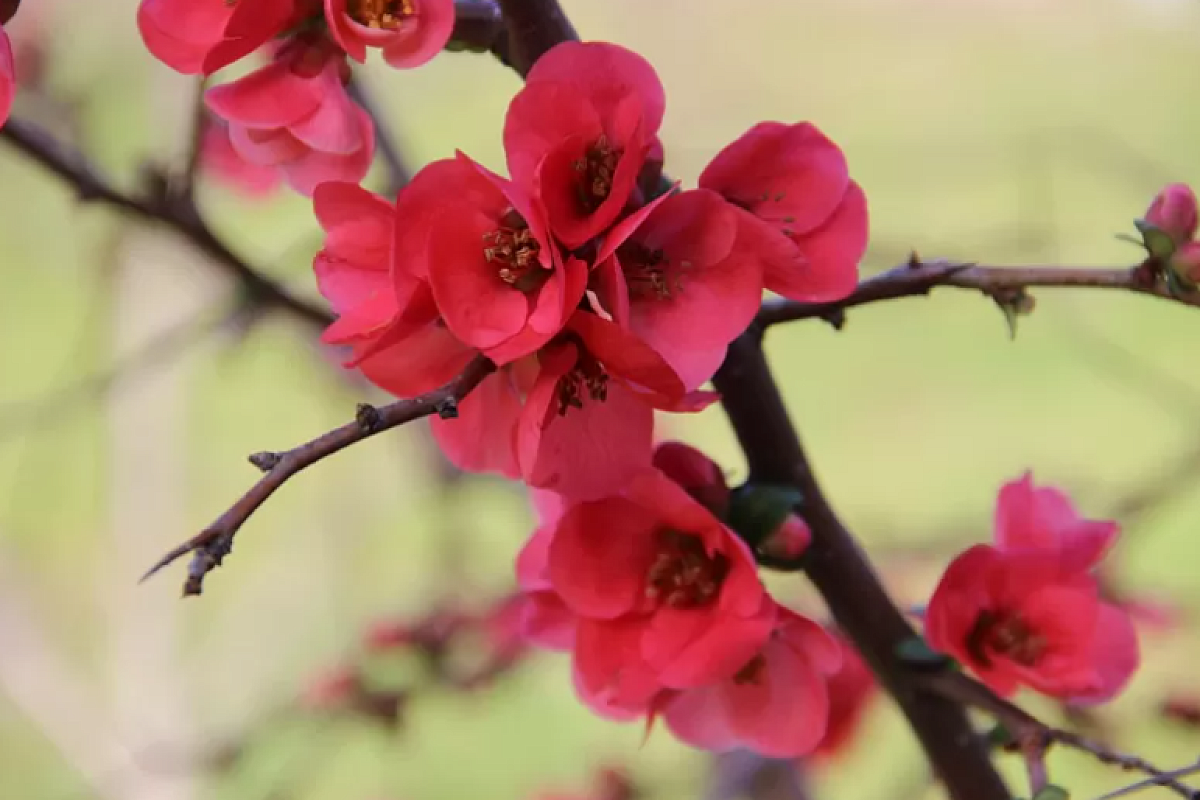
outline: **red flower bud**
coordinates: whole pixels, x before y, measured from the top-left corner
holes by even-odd
[[[812,540],[812,533],[807,523],[801,518],[793,513],[789,513],[773,532],[766,537],[757,547],[758,552],[771,558],[788,561],[799,558],[808,548]]]
[[[1143,219],[1165,233],[1178,245],[1189,242],[1196,233],[1198,222],[1197,200],[1191,188],[1185,184],[1175,183],[1162,188],[1154,199]]]
[[[1200,242],[1189,241],[1183,244],[1173,253],[1168,262],[1168,266],[1175,275],[1189,286],[1194,286],[1200,282]]]

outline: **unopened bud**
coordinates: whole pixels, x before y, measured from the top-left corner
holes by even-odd
[[[1154,199],[1144,217],[1145,221],[1164,233],[1178,246],[1190,241],[1197,231],[1198,219],[1197,199],[1191,188],[1184,183],[1175,183],[1162,188]]]
[[[345,707],[358,695],[361,687],[357,671],[349,667],[342,666],[330,670],[318,676],[306,686],[301,698],[301,704],[310,709],[327,711]]]
[[[801,556],[808,548],[812,540],[811,530],[806,522],[794,513],[789,513],[773,532],[768,535],[756,548],[758,553],[772,559],[784,561],[793,561]]]
[[[679,442],[664,442],[655,449],[652,463],[669,478],[680,486],[698,502],[719,518],[724,519],[728,511],[730,491],[719,466],[700,451]]]
[[[1176,249],[1167,262],[1168,267],[1173,275],[1189,289],[1194,288],[1200,281],[1200,242],[1186,242]]]

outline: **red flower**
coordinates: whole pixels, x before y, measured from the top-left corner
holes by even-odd
[[[829,716],[825,734],[820,743],[810,756],[819,759],[832,758],[844,750],[857,732],[861,719],[878,687],[873,674],[854,646],[846,638],[835,634],[835,638],[841,649],[842,659],[840,668],[828,676],[826,684],[829,698]]]
[[[156,58],[177,71],[187,74],[201,73],[210,74],[253,52],[306,16],[305,6],[311,4],[300,0],[241,0],[235,3],[224,0],[142,0],[137,13],[138,27],[147,48]]]
[[[840,149],[809,122],[792,125],[766,121],[755,126],[719,153],[700,175],[699,186],[717,192],[742,211],[739,246],[764,260],[766,289],[799,301],[821,302],[837,300],[849,294],[856,287],[858,263],[864,253],[868,238],[868,218],[865,194],[850,178],[845,159]]]
[[[654,408],[681,410],[699,410],[670,366],[653,350],[618,325],[586,311],[576,311],[569,321],[565,332],[538,354],[539,372],[529,391],[514,438],[522,477],[530,487],[553,490],[574,500],[593,500],[621,491],[635,474],[650,464]]]
[[[1183,245],[1195,236],[1198,224],[1197,200],[1193,191],[1187,184],[1175,183],[1166,186],[1157,194],[1145,215],[1144,219],[1167,234],[1176,245]]]
[[[975,545],[955,559],[944,574],[929,604],[926,616],[926,634],[931,646],[962,661],[999,695],[1010,696],[1022,684],[1048,695],[1077,703],[1106,701],[1122,689],[1140,663],[1136,632],[1128,614],[1100,599],[1096,580],[1087,573],[1066,569],[1060,551],[1053,549],[1000,550],[987,545]]]
[[[728,343],[742,333],[758,311],[763,291],[762,267],[751,252],[735,247],[739,229],[737,212],[714,192],[695,190],[663,197],[615,226],[599,252],[595,284],[598,298],[619,324],[626,325],[670,363],[690,390],[710,379],[723,360]]]
[[[325,17],[332,37],[350,57],[360,62],[365,61],[367,47],[381,47],[384,60],[395,68],[413,68],[428,62],[445,46],[451,35],[455,20],[454,0],[324,0]]]
[[[327,181],[360,181],[370,168],[374,149],[374,130],[369,113],[355,105],[346,93],[344,82],[349,76],[344,56],[324,40],[311,40],[291,39],[278,50],[271,64],[238,80],[207,90],[206,99],[210,109],[228,122],[232,144],[239,154],[252,163],[278,167],[289,185],[302,194],[311,195],[317,185]]]
[[[200,166],[217,180],[253,198],[263,198],[274,193],[281,183],[280,173],[275,168],[252,163],[243,158],[233,147],[227,126],[217,121],[210,120],[205,123],[201,143]]]
[[[552,231],[568,248],[576,248],[596,236],[615,221],[635,190],[638,174],[655,141],[665,106],[664,92],[652,67],[637,54],[612,44],[568,42],[557,45],[539,59],[528,76],[526,85],[512,100],[505,120],[504,141],[509,170],[515,183],[544,201]]]
[[[0,127],[7,120],[16,90],[16,76],[12,50],[10,41],[2,26],[0,26]]]
[[[439,170],[442,185],[436,213],[422,222],[428,227],[424,266],[417,269],[427,273],[441,314],[449,330],[465,343],[479,349],[495,363],[501,366],[538,350],[562,329],[583,296],[587,277],[585,263],[570,257],[564,262],[549,235],[544,213],[535,199],[527,196],[521,189],[461,155]]]
[[[759,581],[753,557],[746,546],[705,509],[659,471],[650,468],[633,480],[625,494],[573,505],[558,522],[548,544],[548,579],[555,592],[579,619],[574,654],[576,682],[585,701],[603,713],[639,714],[662,687],[684,688],[704,685],[733,675],[759,652],[775,623],[776,608]]]
[[[779,624],[757,654],[746,661],[736,673],[714,683],[683,691],[666,700],[663,715],[674,736],[693,746],[714,751],[748,749],[770,758],[792,758],[812,752],[825,737],[830,708],[826,677],[838,669],[843,655],[835,639],[816,623],[781,608]]]
[[[995,544],[1002,550],[1042,549],[1060,552],[1063,559],[1063,569],[1067,571],[1085,571],[1096,565],[1103,557],[1118,535],[1119,527],[1116,522],[1087,520],[1080,517],[1066,494],[1052,487],[1034,487],[1031,473],[1027,472],[1022,477],[1003,486],[999,492],[995,515]]]

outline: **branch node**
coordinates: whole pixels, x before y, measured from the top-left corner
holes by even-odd
[[[269,472],[277,466],[282,457],[279,453],[268,451],[262,451],[250,455],[248,459],[255,467],[264,472]]]
[[[456,399],[452,396],[448,396],[438,402],[435,408],[437,415],[442,419],[456,419],[459,415],[458,404]]]
[[[233,536],[231,532],[222,532],[215,535],[194,551],[182,593],[184,597],[201,595],[203,590],[203,582],[206,575],[214,569],[222,564],[224,558],[232,552]]]
[[[379,410],[375,407],[366,403],[361,403],[356,406],[355,421],[365,433],[373,433],[379,428],[381,421]]]

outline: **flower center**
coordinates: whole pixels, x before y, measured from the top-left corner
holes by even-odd
[[[1018,613],[982,611],[967,637],[967,650],[975,659],[987,666],[992,665],[989,653],[1003,655],[1024,666],[1034,666],[1048,650],[1048,643],[1045,637],[1032,628]]]
[[[606,137],[602,134],[595,143],[589,146],[582,157],[574,162],[573,166],[579,177],[576,189],[579,207],[586,215],[595,212],[611,193],[613,178],[621,153],[610,146]]]
[[[604,402],[607,398],[609,376],[600,363],[580,346],[578,360],[575,367],[560,379],[557,385],[558,415],[565,416],[570,408],[584,409],[584,392],[594,401]]]
[[[367,27],[377,29],[395,29],[399,27],[404,19],[413,16],[415,12],[413,0],[349,0],[347,7],[348,14],[357,22]]]
[[[631,296],[641,299],[666,299],[682,289],[680,276],[668,276],[667,269],[670,265],[662,250],[652,250],[639,242],[628,240],[618,247],[617,253]],[[686,270],[690,265],[687,261],[680,265]]]
[[[647,598],[672,608],[691,609],[707,605],[714,601],[729,570],[729,560],[721,553],[710,555],[699,537],[670,530],[658,532],[658,552],[647,574],[645,591]]]
[[[540,245],[525,221],[518,212],[510,208],[502,218],[498,228],[483,235],[483,252],[487,261],[496,265],[498,277],[504,282],[523,292],[530,292],[540,287],[549,276],[538,260]]]
[[[764,671],[766,668],[766,661],[762,654],[758,654],[739,670],[733,677],[733,682],[738,686],[750,684],[756,685],[761,683]]]

